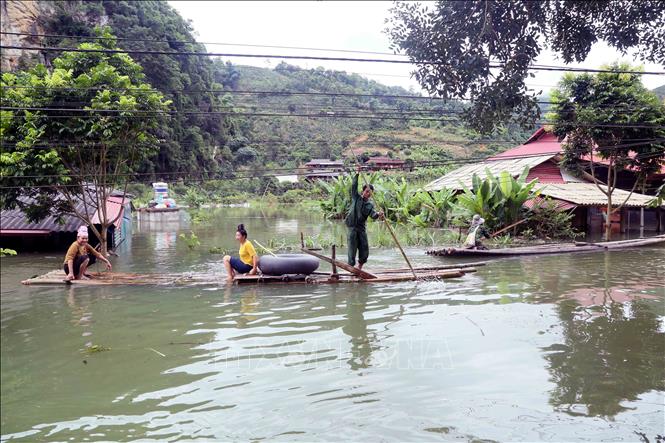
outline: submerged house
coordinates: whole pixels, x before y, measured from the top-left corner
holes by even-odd
[[[4,247],[13,249],[23,252],[65,248],[76,239],[76,231],[84,223],[74,215],[65,215],[59,218],[53,216],[49,216],[37,222],[31,222],[21,209],[0,210],[0,244]],[[108,220],[114,220],[113,225],[109,227],[107,237],[108,249],[113,249],[132,234],[132,203],[128,195],[123,196],[121,192],[115,192],[106,199],[106,216]],[[94,214],[93,221],[99,230],[101,226],[102,211],[88,205],[87,211]],[[79,200],[76,204],[76,210],[82,213],[86,213],[86,204]],[[99,242],[94,234],[89,229],[90,244],[95,247]]]
[[[541,196],[552,199],[560,210],[571,211],[575,216],[573,222],[575,227],[588,233],[600,233],[604,230],[607,197],[588,176],[581,177],[573,174],[560,166],[563,150],[562,145],[555,135],[540,127],[524,144],[489,158],[482,162],[465,165],[427,184],[424,189],[428,191],[436,191],[445,188],[461,191],[466,187],[471,187],[474,173],[483,178],[488,170],[497,175],[503,171],[507,171],[514,176],[520,175],[526,166],[530,169],[526,180],[539,179]],[[639,229],[642,213],[644,217],[644,229],[660,232],[665,229],[665,211],[661,208],[650,208],[647,203],[654,197],[636,192],[630,193],[634,180],[630,182],[630,173],[626,172],[620,178],[619,185],[612,195],[613,202],[620,203],[627,199],[624,207],[610,216],[613,232],[623,232],[633,229]],[[652,187],[662,182],[665,172],[665,168],[648,178]],[[532,207],[535,202],[531,201],[527,204]],[[602,171],[602,162],[597,163]],[[626,190],[627,185],[631,186]]]

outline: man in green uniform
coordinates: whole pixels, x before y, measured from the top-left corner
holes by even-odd
[[[370,200],[374,190],[373,186],[369,184],[364,185],[360,194],[358,191],[358,186],[359,172],[353,178],[351,189],[351,193],[352,203],[345,221],[348,228],[348,265],[355,266],[356,260],[356,254],[358,254],[358,269],[362,269],[368,258],[369,254],[369,247],[366,229],[366,221],[368,217],[375,219],[380,218],[382,220],[384,215],[382,211],[376,212],[373,204]]]

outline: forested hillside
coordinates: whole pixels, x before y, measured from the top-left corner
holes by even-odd
[[[428,99],[398,87],[390,87],[356,74],[319,68],[306,70],[283,62],[273,69],[233,65],[217,59],[215,79],[222,84],[236,107],[244,112],[281,115],[255,116],[242,122],[242,136],[233,142],[250,158],[259,157],[268,162],[276,162],[282,165],[294,165],[315,157],[336,158],[351,155],[351,148],[357,154],[363,152],[373,155],[385,155],[416,160],[441,160],[455,157],[486,154],[504,148],[507,144],[473,142],[481,136],[467,129],[457,121],[457,113],[461,108],[461,104]],[[503,135],[503,139],[519,141],[526,133],[517,129]]]
[[[226,175],[243,166],[278,164],[291,167],[316,157],[342,158],[352,148],[358,153],[380,154],[416,160],[436,160],[462,156],[481,156],[510,146],[510,142],[501,144],[479,141],[479,135],[464,128],[457,120],[456,113],[461,105],[419,98],[402,88],[386,86],[358,75],[321,68],[306,70],[283,63],[272,69],[232,65],[224,61],[193,55],[148,54],[132,52],[131,56],[143,67],[148,82],[173,101],[173,115],[168,125],[161,126],[155,135],[161,140],[159,154],[141,168],[146,171],[167,172],[203,172]],[[78,1],[38,2],[33,23],[24,24],[24,31],[53,35],[49,37],[37,36],[18,38],[18,44],[73,47],[94,36],[96,26],[108,26],[122,49],[134,50],[206,52],[205,46],[194,43],[193,28],[164,1]],[[59,52],[43,52],[40,59],[26,51],[13,69],[22,69],[39,61],[49,63]],[[512,130],[500,135],[502,139],[520,141],[528,131]],[[12,9],[3,5],[3,17],[14,23]]]

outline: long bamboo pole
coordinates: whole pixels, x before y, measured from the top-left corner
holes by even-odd
[[[418,278],[412,266],[397,237],[389,222],[385,217],[385,210],[384,212],[384,216],[383,220],[392,237],[395,242],[413,275],[414,278]],[[361,166],[359,160],[352,147],[351,150],[354,156],[356,163],[360,170]],[[363,180],[365,184],[369,186],[369,184],[363,174]],[[360,171],[357,172],[360,174]]]
[[[276,254],[268,248],[262,245],[262,244],[257,241],[259,240],[254,239],[254,242],[260,247],[271,255],[275,257],[276,257]]]

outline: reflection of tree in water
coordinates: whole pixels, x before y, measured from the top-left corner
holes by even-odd
[[[559,304],[558,309],[564,336],[564,343],[551,345],[545,349],[552,381],[558,385],[551,393],[550,403],[569,413],[580,413],[574,410],[574,405],[585,405],[589,416],[613,416],[626,409],[620,402],[636,400],[639,395],[649,390],[665,390],[665,370],[662,364],[662,357],[665,353],[665,333],[659,331],[660,323],[657,314],[651,310],[649,301],[637,300],[625,304],[613,303],[606,306],[603,316],[597,316],[584,321],[578,319],[579,306],[574,300],[568,300]]]

